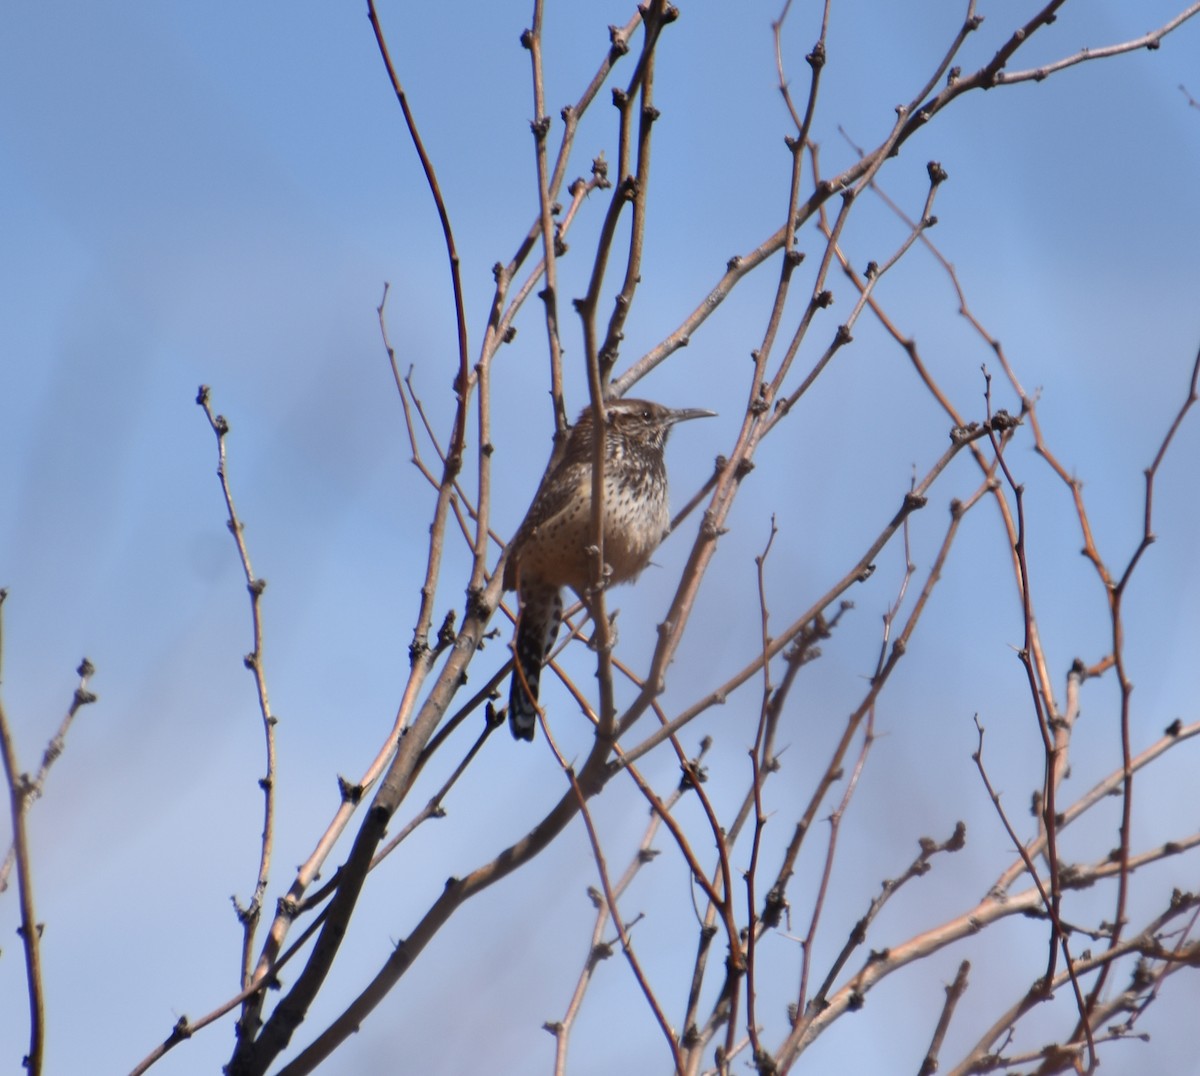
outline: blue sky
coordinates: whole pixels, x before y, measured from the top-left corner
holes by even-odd
[[[403,683],[431,500],[410,456],[374,313],[387,280],[391,337],[436,422],[445,428],[455,341],[441,234],[360,4],[95,5],[72,1],[6,10],[0,44],[0,579],[11,591],[4,612],[4,703],[29,769],[69,701],[80,656],[93,659],[100,702],[82,716],[31,820],[50,1003],[49,1071],[126,1071],[185,1013],[197,1017],[232,993],[240,935],[227,899],[251,886],[259,825],[260,725],[241,655],[250,647],[247,608],[215,481],[215,444],[193,397],[203,381],[232,425],[229,465],[257,572],[266,578],[267,666],[280,726],[280,829],[271,899],[283,890],[335,807],[335,775],[357,776],[389,726]],[[910,213],[919,212],[930,158],[947,168],[932,237],[957,268],[974,311],[1005,345],[1066,468],[1083,479],[1101,552],[1121,566],[1140,536],[1142,473],[1183,397],[1198,342],[1200,117],[1178,86],[1200,96],[1200,27],[1190,22],[1160,48],[963,98],[910,141],[881,179]],[[830,917],[852,923],[882,877],[904,869],[922,832],[945,837],[958,817],[971,818],[970,851],[882,926],[901,938],[980,894],[1011,856],[969,760],[979,711],[999,783],[1022,814],[1040,752],[1016,660],[1021,625],[993,508],[983,505],[969,519],[916,648],[885,697],[856,829],[842,854],[845,901]],[[845,570],[944,446],[947,424],[913,380],[901,351],[865,316],[850,347],[757,461],[669,681],[669,704],[750,659],[758,644],[753,562],[776,515],[772,607],[781,625]],[[769,29],[777,4],[688,4],[663,39],[644,289],[627,327],[626,363],[670,332],[719,277],[729,255],[750,251],[783,220],[788,160]],[[463,263],[473,354],[480,341],[496,260],[508,260],[535,213],[528,57],[518,44],[530,4],[384,6],[385,29],[450,206]],[[539,1024],[562,1013],[586,943],[594,869],[579,826],[532,870],[465,907],[458,931],[423,956],[446,970],[400,986],[342,1056],[348,1072],[394,1057],[399,1027],[438,1023],[455,1006],[506,1073],[549,1071],[551,1043]],[[451,873],[464,873],[522,833],[562,791],[550,756],[495,739],[445,822],[427,828],[368,893],[313,1031],[350,999]],[[1193,415],[1160,476],[1154,546],[1130,595],[1129,657],[1136,685],[1135,740],[1144,745],[1177,716],[1194,720],[1200,598],[1194,473],[1200,438]],[[828,175],[855,159],[837,127],[873,145],[953,36],[961,5],[906,8],[862,0],[835,4],[815,137]],[[748,281],[639,392],[672,404],[714,408],[721,418],[677,432],[670,452],[677,502],[732,444],[774,283],[774,269]],[[1039,617],[1054,668],[1103,656],[1106,622],[1066,493],[1022,438],[1010,457],[1027,489]],[[900,551],[891,548],[797,699],[790,773],[778,791],[779,837],[871,669],[881,616],[901,578]],[[496,364],[497,530],[509,534],[521,519],[549,445],[544,329],[535,303]],[[878,296],[968,415],[983,416],[981,363],[995,361],[961,319],[947,278],[919,247],[879,285]],[[907,1024],[899,977],[873,997],[886,1040],[835,1027],[810,1055],[826,1071],[877,1071],[884,1045],[918,1059],[956,952],[930,967]],[[552,114],[577,95],[629,4],[549,5],[546,87]],[[1176,10],[1156,2],[1071,4],[1015,68],[1145,33]],[[1185,1071],[1195,1053],[1177,1016],[1195,1010],[1196,986],[1176,976],[1145,1054],[1125,1044],[1106,1059],[1106,1072]],[[637,655],[668,600],[688,543],[676,536],[636,588],[619,592],[623,651]],[[1076,792],[1116,764],[1112,680],[1089,694],[1074,756]],[[609,1071],[662,1048],[647,1022],[611,1042],[600,1021],[580,1028],[574,1072]],[[905,232],[877,201],[863,199],[843,241],[856,267],[889,256]],[[952,496],[966,496],[978,480],[962,460],[914,526],[915,561],[927,571]],[[730,708],[700,730],[718,733],[715,794],[734,802],[749,736]],[[563,296],[581,295],[604,201],[587,204],[561,267]],[[212,1072],[228,1055],[226,1023],[172,1053],[157,1072]],[[623,792],[597,806],[620,864],[644,823],[644,806]],[[406,1049],[417,1072],[466,1072],[476,1046],[442,1038]],[[1181,834],[1167,779],[1143,783],[1145,843]],[[802,93],[817,16],[797,5],[783,41],[790,78]],[[17,1012],[23,986],[11,890],[0,969],[0,1010]],[[602,99],[581,128],[572,175],[613,142],[613,111]],[[980,65],[1020,17],[993,3],[962,64]],[[585,401],[579,332],[564,302],[570,410]],[[630,903],[680,891],[683,868],[667,856]],[[1003,966],[969,998],[999,1004],[1027,981]],[[630,987],[615,960],[593,988],[595,1014]],[[694,946],[695,926],[649,919],[664,948]],[[440,609],[460,601],[462,550],[451,551]],[[1110,818],[1076,854],[1097,854],[1114,835]],[[854,300],[836,275],[837,305],[820,344]],[[663,756],[646,773],[668,788],[673,764]],[[478,678],[503,660],[497,645],[479,658]],[[25,1037],[4,1028],[0,1052],[13,1055]],[[814,263],[821,247],[811,227],[799,241]],[[1034,928],[996,932],[1000,951]]]

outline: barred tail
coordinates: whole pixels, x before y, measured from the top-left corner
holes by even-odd
[[[553,646],[561,624],[563,608],[562,596],[558,588],[540,586],[523,588],[515,642],[515,664],[510,688],[509,719],[513,738],[533,741],[535,732],[538,710],[537,700],[541,669]]]

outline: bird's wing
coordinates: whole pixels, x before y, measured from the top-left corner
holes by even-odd
[[[517,572],[523,547],[536,531],[553,532],[573,510],[577,510],[581,500],[590,505],[592,482],[592,467],[590,463],[564,462],[543,480],[525,517],[510,545],[510,551],[505,570],[504,589],[515,589]]]

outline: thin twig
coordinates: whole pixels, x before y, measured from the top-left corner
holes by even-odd
[[[27,774],[26,811],[43,795],[46,781],[51,768],[64,751],[67,735],[77,715],[83,707],[97,701],[97,695],[89,689],[88,682],[96,670],[85,656],[76,670],[79,681],[63,720],[43,751],[42,760],[36,773],[30,778]],[[0,894],[7,889],[9,876],[16,860],[16,846],[14,840],[10,845],[0,866]],[[0,608],[8,592],[0,587]],[[0,633],[0,658],[2,655],[2,633]],[[0,614],[0,625],[3,618]]]
[[[587,802],[574,771],[555,749],[555,755],[569,781],[583,820],[603,890],[605,907],[619,937],[622,949],[637,982],[662,1032],[672,1056],[677,1076],[683,1076],[683,1064],[678,1040],[665,1015],[634,952],[627,928],[620,915],[617,903],[617,895],[609,877],[607,867]],[[664,819],[670,815],[660,814]]]
[[[32,879],[32,857],[26,830],[26,817],[29,788],[27,775],[20,772],[14,741],[2,701],[0,701],[0,747],[9,795],[21,920],[18,931],[24,952],[29,1013],[29,1044],[23,1063],[30,1076],[41,1076],[45,1041],[45,1003],[40,946],[42,926],[37,920]]]
[[[258,867],[252,897],[244,907],[234,899],[234,906],[243,928],[241,971],[241,986],[245,988],[251,984],[256,929],[260,919],[268,885],[274,841],[275,815],[275,785],[277,773],[276,734],[277,718],[271,709],[266,679],[264,653],[264,633],[261,600],[267,581],[255,575],[252,567],[243,524],[238,515],[228,476],[226,440],[230,427],[223,415],[213,414],[209,386],[201,385],[196,400],[203,411],[216,438],[218,453],[217,473],[228,515],[226,524],[235,542],[251,605],[252,649],[244,658],[245,667],[253,674],[265,741],[265,776],[258,781],[264,796],[263,820]]]
[[[964,960],[960,965],[954,981],[946,987],[946,1000],[939,1018],[929,1047],[918,1071],[918,1076],[932,1076],[938,1070],[938,1057],[956,1007],[966,990],[970,965],[970,961]]]

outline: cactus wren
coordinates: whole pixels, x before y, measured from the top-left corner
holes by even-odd
[[[571,429],[561,459],[545,477],[510,546],[503,582],[505,590],[517,589],[520,601],[509,709],[510,727],[515,738],[533,740],[536,726],[538,688],[541,669],[552,648],[562,621],[564,585],[585,597],[594,580],[592,505],[594,414],[589,405]],[[671,409],[641,399],[616,399],[606,405],[604,488],[604,551],[606,580],[609,585],[633,580],[643,570],[670,527],[664,450],[668,434],[676,422],[715,414],[701,409]]]

